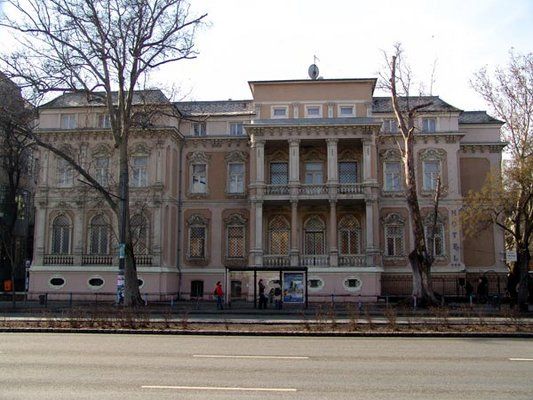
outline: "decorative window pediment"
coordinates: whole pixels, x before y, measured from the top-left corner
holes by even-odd
[[[233,151],[228,153],[225,157],[226,162],[230,163],[231,162],[245,162],[247,158],[247,154],[245,152],[241,151]]]
[[[196,163],[202,164],[207,164],[211,156],[207,154],[208,153],[197,151],[199,152],[193,152],[188,154],[187,157],[188,161],[193,164]]]
[[[130,154],[139,156],[140,155],[149,155],[150,151],[150,147],[145,143],[144,142],[140,142],[133,145],[130,151]]]
[[[100,143],[93,148],[91,153],[93,157],[102,156],[109,156],[112,152],[112,150],[110,146],[104,143]]]
[[[380,151],[380,155],[383,160],[392,161],[397,161],[401,160],[401,155],[399,150],[397,149],[386,149]]]
[[[392,213],[390,214],[389,214],[382,219],[383,224],[393,224],[404,225],[405,223],[405,219],[400,216],[400,215],[396,213]]]
[[[187,222],[190,225],[207,225],[209,220],[207,220],[209,219],[198,214],[196,214],[191,216],[190,216]]]
[[[442,149],[438,149],[431,148],[427,149],[421,150],[419,155],[420,159],[424,161],[429,160],[438,160],[440,161],[445,159],[446,157],[446,151]]]
[[[238,214],[233,214],[228,217],[224,219],[225,224],[228,225],[244,225],[246,222],[247,221],[242,215]]]

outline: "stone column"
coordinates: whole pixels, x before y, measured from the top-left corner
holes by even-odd
[[[364,140],[363,138],[363,182],[366,183],[370,180],[372,175],[371,160],[372,159],[371,152],[372,142],[369,138],[365,138]]]
[[[255,219],[254,224],[254,236],[255,240],[253,252],[254,266],[263,266],[263,258],[262,260],[263,252],[263,201],[255,201],[252,203],[255,211],[254,214]]]
[[[334,138],[326,139],[327,145],[327,181],[328,185],[334,184],[338,184],[338,162],[337,149],[338,139]]]
[[[330,200],[330,221],[329,238],[328,242],[329,242],[330,266],[333,267],[338,266],[338,258],[337,235],[337,218],[336,201]]]
[[[291,228],[290,251],[290,266],[299,266],[299,236],[298,231],[299,233],[298,226],[298,200],[291,200]]]
[[[371,199],[367,199],[366,202],[366,251],[365,249],[366,257],[366,266],[373,266],[374,264],[375,243],[374,240],[374,209],[377,204],[375,200]]]
[[[43,202],[39,202],[39,207],[36,207],[35,214],[35,242],[34,259],[32,264],[38,266],[43,265],[43,256],[46,251],[47,247],[46,240],[50,239],[46,233],[46,219],[47,213],[46,204]]]
[[[265,168],[264,151],[265,141],[254,138],[252,145],[252,158],[253,166],[251,169],[252,172],[251,179],[252,182],[251,187],[255,189],[256,196],[261,199],[264,193],[265,181]]]
[[[300,175],[299,166],[300,162],[299,157],[299,149],[300,139],[289,139],[289,186],[290,194],[292,198],[297,198],[298,194],[300,182]]]
[[[161,203],[157,203],[153,211],[153,225],[154,229],[152,237],[153,237],[151,252],[153,259],[152,261],[154,266],[161,267],[161,241],[162,237],[161,232]]]
[[[158,184],[162,184],[163,180],[163,146],[164,142],[162,140],[158,140],[155,153],[156,157],[155,164],[155,183]],[[171,182],[167,182],[168,185]],[[168,155],[171,157],[171,154]],[[170,165],[172,165],[171,162]]]
[[[84,206],[81,201],[77,201],[77,207],[75,211],[74,220],[72,248],[74,259],[73,264],[76,266],[82,266],[82,255],[85,251],[86,244],[84,239]]]

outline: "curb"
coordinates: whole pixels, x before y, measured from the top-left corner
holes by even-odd
[[[142,329],[105,329],[91,328],[87,329],[27,327],[29,328],[0,328],[0,333],[57,333],[70,334],[74,333],[79,334],[114,334],[166,335],[187,336],[193,335],[210,336],[249,336],[292,337],[387,337],[414,338],[510,338],[533,339],[533,332],[433,332],[429,331],[423,332],[397,332],[393,331],[377,332],[342,332],[326,331],[316,332],[294,331],[281,332],[265,331],[232,331],[210,330],[164,330]]]

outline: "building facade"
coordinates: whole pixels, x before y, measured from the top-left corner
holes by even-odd
[[[164,296],[209,297],[216,282],[223,281],[230,299],[251,298],[255,287],[252,273],[237,270],[246,267],[281,269],[308,267],[308,297],[314,301],[358,297],[371,300],[383,295],[408,295],[411,290],[410,268],[407,257],[413,243],[396,130],[389,98],[374,97],[375,79],[324,79],[249,82],[253,100],[206,101],[170,103],[158,90],[145,93],[152,105],[171,111],[157,116],[148,126],[135,130],[130,144],[132,225],[136,228],[136,255],[141,292],[156,299]],[[441,177],[443,187],[435,236],[429,247],[436,259],[433,269],[436,291],[448,295],[464,293],[464,280],[481,274],[504,275],[507,270],[502,260],[503,233],[493,226],[472,239],[463,237],[459,216],[463,196],[470,190],[479,189],[489,171],[499,172],[504,144],[500,140],[501,123],[481,111],[464,112],[435,97],[422,99],[433,103],[422,111],[417,121],[416,149],[418,189],[428,228],[437,177]],[[41,168],[36,199],[36,240],[30,283],[32,292],[111,294],[115,291],[118,264],[115,235],[116,221],[101,198],[79,181],[68,164],[46,152],[41,152]],[[76,154],[106,185],[113,185],[117,169],[110,138],[109,123],[102,105],[92,104],[80,95],[66,94],[41,108],[39,133]],[[277,285],[278,272],[258,272],[270,287]]]

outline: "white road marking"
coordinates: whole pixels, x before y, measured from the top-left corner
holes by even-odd
[[[509,358],[510,361],[533,361],[533,358]]]
[[[257,355],[193,355],[194,358],[232,358],[255,359],[288,359],[299,360],[310,359],[306,356],[277,356]]]
[[[164,389],[187,390],[207,390],[230,391],[249,391],[272,392],[295,392],[298,390],[294,388],[254,388],[232,387],[213,387],[191,386],[164,386],[146,385],[140,387],[146,389]]]

